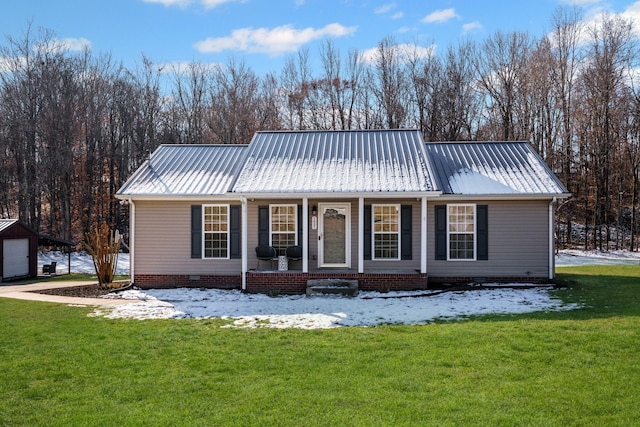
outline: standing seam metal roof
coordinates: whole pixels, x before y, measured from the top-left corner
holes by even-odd
[[[247,145],[161,145],[139,169],[132,175],[118,192],[120,196],[136,195],[222,195],[227,193],[231,187],[244,160],[244,155],[247,150]]]
[[[503,194],[552,195],[568,194],[568,191],[528,142],[433,142],[425,145],[433,165],[438,186],[445,194],[465,194],[469,195],[484,194]]]
[[[369,131],[307,131],[261,132],[256,133],[249,147],[244,166],[232,190],[237,193],[291,193],[370,192],[425,192],[436,191],[421,134],[416,130],[387,130]]]

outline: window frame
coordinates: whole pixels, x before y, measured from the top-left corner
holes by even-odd
[[[231,250],[230,245],[230,221],[231,210],[229,204],[202,204],[202,259],[213,260],[226,260],[230,259],[230,254]],[[212,208],[214,207],[224,207],[226,210],[226,232],[214,231],[207,231],[206,228],[206,215],[207,208]],[[226,257],[216,256],[207,256],[206,251],[206,234],[226,234]]]
[[[294,245],[298,245],[298,204],[269,204],[269,245],[275,248],[278,255],[284,255],[286,248],[280,250],[274,246],[273,241],[273,234],[293,234],[294,238]],[[274,213],[272,209],[276,207],[293,208],[293,231],[284,231],[280,230],[276,232],[274,231],[273,226],[274,225],[273,218]]]
[[[402,259],[401,248],[402,250],[402,219],[401,204],[371,204],[371,259],[377,261],[398,261]],[[395,207],[397,212],[396,217],[397,219],[395,232],[376,231],[376,207]],[[394,258],[376,257],[376,235],[397,235],[397,246],[396,250],[397,256]]]
[[[446,243],[447,261],[461,261],[459,262],[477,261],[477,247],[478,241],[477,234],[478,230],[477,219],[477,205],[472,203],[459,203],[455,204],[446,204]],[[473,233],[459,231],[453,232],[449,229],[451,224],[450,219],[451,215],[450,210],[453,207],[473,207]],[[452,235],[467,235],[472,233],[473,237],[473,256],[470,258],[451,258],[451,239]]]

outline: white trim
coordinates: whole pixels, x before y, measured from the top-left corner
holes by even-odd
[[[130,215],[129,222],[130,220],[129,229],[129,246],[130,258],[129,262],[130,278],[131,283],[135,284],[135,231],[136,221],[135,204],[132,199],[128,199],[130,208]]]
[[[274,207],[293,207],[294,209],[293,215],[294,221],[294,232],[283,232],[281,231],[277,233],[284,234],[294,234],[294,245],[298,245],[298,219],[297,204],[292,204],[276,203],[274,204],[269,204],[269,245],[273,246],[272,236],[274,235],[272,219],[273,214],[272,209]]]
[[[241,279],[242,284],[241,285],[243,291],[246,290],[247,285],[246,280],[246,274],[248,270],[248,253],[247,249],[248,243],[248,208],[247,199],[243,197],[241,200],[241,266],[242,264],[241,271],[242,276]]]
[[[555,276],[555,258],[554,254],[555,246],[555,236],[553,228],[554,226],[554,217],[553,206],[556,202],[555,196],[549,204],[549,210],[548,214],[549,218],[549,264],[549,279],[553,280]]]
[[[371,259],[374,261],[397,261],[401,260],[401,250],[402,246],[401,237],[401,204],[396,204],[378,203],[371,205],[371,216],[372,214],[371,223],[372,227],[371,246]],[[375,232],[375,207],[395,207],[397,211],[397,232]],[[375,258],[375,250],[376,249],[375,240],[376,234],[395,234],[397,237],[397,258]]]
[[[420,270],[423,275],[427,273],[427,216],[427,198],[422,196],[421,203],[421,253],[421,263]]]
[[[319,238],[318,247],[318,268],[330,268],[334,267],[351,268],[351,203],[347,202],[327,202],[325,203],[318,203],[318,234]],[[323,208],[329,208],[327,207],[346,208],[345,219],[345,264],[328,264],[324,263],[324,256],[323,245],[324,233]]]
[[[359,220],[358,229],[358,273],[364,273],[364,198],[359,196],[358,201],[358,216]]]
[[[302,247],[302,257],[303,255],[302,264],[302,269],[303,273],[308,273],[308,247],[309,243],[308,234],[309,223],[308,206],[308,198],[304,197],[302,201],[302,236],[303,242],[301,243]]]
[[[453,203],[446,205],[446,231],[447,261],[460,262],[477,261],[477,205],[470,203]],[[449,207],[467,207],[472,206],[474,210],[474,222],[473,239],[474,239],[473,246],[473,258],[450,258],[450,237],[452,233],[450,232],[449,221],[450,214]],[[456,232],[452,234],[468,234],[470,233]]]
[[[230,204],[203,204],[201,213],[202,217],[201,222],[202,226],[201,237],[201,259],[206,260],[226,260],[230,259]],[[205,233],[216,234],[223,234],[219,232],[207,232],[205,229],[205,211],[207,207],[226,207],[227,212],[226,215],[227,219],[226,223],[227,227],[226,234],[227,235],[226,242],[226,257],[207,257],[205,253]]]

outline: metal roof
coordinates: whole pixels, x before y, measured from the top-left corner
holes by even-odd
[[[530,195],[568,195],[568,191],[528,142],[435,142],[426,144],[438,185],[444,194],[487,195],[499,194]]]
[[[418,130],[375,130],[357,131],[295,131],[257,132],[250,144],[245,163],[232,191],[238,193],[323,193],[414,192],[436,191],[422,138]]]
[[[236,177],[239,169],[242,166],[247,145],[161,145],[139,169],[131,176],[118,192],[118,196],[191,195],[222,195],[227,193]]]
[[[18,220],[16,219],[0,219],[0,232],[1,232],[10,227],[14,224],[18,222]]]

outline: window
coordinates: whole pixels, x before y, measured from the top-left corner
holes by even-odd
[[[448,236],[448,256],[450,260],[475,260],[476,222],[476,218],[475,205],[448,205],[448,226],[447,230]]]
[[[270,245],[275,248],[279,255],[284,255],[287,247],[297,245],[297,205],[270,205]]]
[[[203,231],[204,237],[203,241],[204,247],[204,258],[229,258],[229,205],[203,205]]]
[[[399,260],[400,234],[400,205],[372,205],[373,217],[373,234],[374,238],[373,245],[373,259],[386,259]]]

